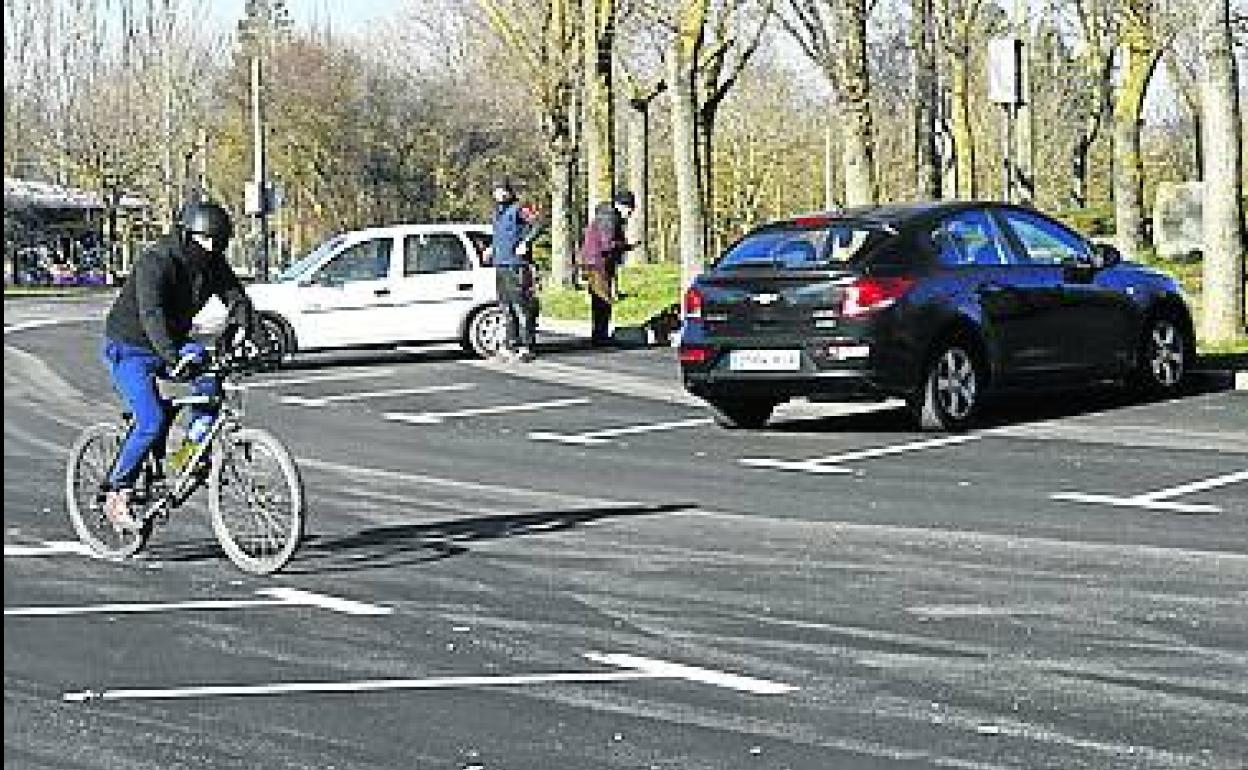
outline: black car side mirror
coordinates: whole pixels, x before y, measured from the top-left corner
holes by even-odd
[[[1090,256],[1092,268],[1098,270],[1114,267],[1122,262],[1122,255],[1115,246],[1109,243],[1100,242],[1093,244],[1092,252]]]

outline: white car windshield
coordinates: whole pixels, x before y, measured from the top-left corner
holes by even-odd
[[[284,269],[277,277],[277,282],[293,282],[298,280],[303,276],[313,267],[319,263],[325,255],[335,249],[345,240],[345,236],[340,235],[332,238],[322,243],[305,255]]]

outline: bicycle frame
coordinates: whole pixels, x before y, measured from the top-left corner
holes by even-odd
[[[216,415],[205,438],[197,444],[194,451],[170,479],[162,473],[153,447],[143,459],[139,478],[146,502],[141,518],[146,523],[179,507],[197,491],[206,480],[203,465],[221,435],[227,430],[238,430],[244,413],[243,389],[237,382],[239,373],[219,367],[204,373],[218,378],[220,393],[215,396],[187,396],[161,400],[166,404],[168,426],[159,441],[168,442],[168,429],[177,418],[182,409],[195,405],[204,406],[214,411]],[[134,416],[126,412],[124,416],[126,428],[124,441],[134,429]],[[119,454],[113,458],[109,476],[119,458]]]

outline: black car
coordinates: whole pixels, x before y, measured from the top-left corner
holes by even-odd
[[[757,227],[733,245],[687,290],[679,355],[685,388],[713,406],[718,422],[728,427],[761,427],[777,405],[795,397],[823,400],[902,397],[924,429],[957,430],[968,426],[989,391],[1072,386],[1117,379],[1162,395],[1178,390],[1187,374],[1195,346],[1191,317],[1176,280],[1164,273],[1123,260],[1113,246],[1093,243],[1053,219],[1030,209],[997,203],[933,202],[872,207],[798,217]]]

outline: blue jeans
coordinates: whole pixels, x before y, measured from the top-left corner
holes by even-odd
[[[133,415],[134,426],[125,439],[109,477],[111,487],[130,486],[136,480],[144,458],[150,450],[158,458],[163,458],[167,435],[172,416],[168,403],[161,398],[157,386],[157,377],[165,377],[166,369],[163,359],[153,351],[145,347],[106,338],[103,346],[102,355],[114,386]],[[217,395],[220,386],[215,377],[197,377],[193,384],[193,392],[198,395]]]

